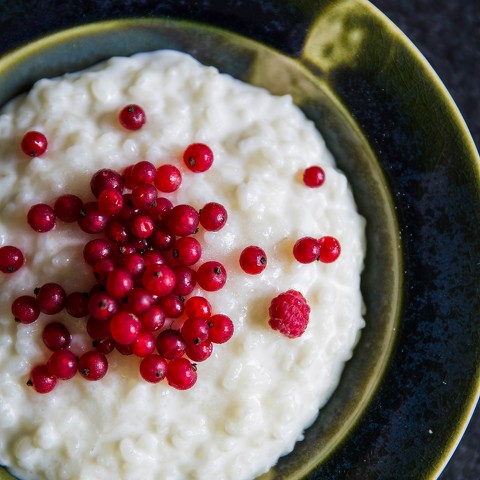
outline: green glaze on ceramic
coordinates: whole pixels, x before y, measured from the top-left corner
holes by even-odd
[[[367,220],[367,258],[361,286],[366,306],[366,325],[352,358],[346,366],[339,387],[292,453],[283,458],[262,480],[313,480],[399,478],[436,479],[459,439],[478,397],[480,344],[478,321],[480,279],[474,266],[480,263],[480,243],[474,227],[480,221],[480,179],[478,153],[456,108],[435,74],[405,37],[369,3],[362,0],[230,1],[225,15],[225,1],[197,1],[195,11],[160,1],[154,18],[138,18],[147,14],[141,7],[123,9],[124,19],[79,25],[75,16],[64,13],[63,26],[72,28],[54,34],[55,26],[44,29],[49,35],[0,57],[0,104],[31,87],[35,80],[82,69],[112,56],[165,48],[183,51],[238,78],[266,88],[276,94],[290,94],[324,136],[339,165],[349,178],[360,211]],[[116,2],[102,2],[103,9],[84,10],[85,18],[91,22],[119,16]],[[242,23],[247,7],[258,13]],[[12,478],[0,469],[0,480]]]

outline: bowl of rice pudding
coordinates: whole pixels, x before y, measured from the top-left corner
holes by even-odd
[[[466,259],[437,245],[452,231],[461,232],[468,248],[476,242],[462,219],[464,206],[474,204],[479,171],[470,137],[443,87],[405,38],[366,1],[268,2],[268,14],[253,0],[251,16],[245,24],[245,2],[233,2],[227,18],[220,1],[193,12],[161,1],[153,10],[119,8],[86,9],[82,25],[66,11],[61,26],[45,25],[45,35],[7,52],[0,60],[1,103],[0,126],[2,200],[0,207],[1,246],[17,246],[25,257],[17,272],[1,274],[0,338],[0,479],[204,479],[395,478],[398,472],[412,471],[412,478],[434,478],[452,450],[474,402],[478,382],[468,338],[468,310],[454,328],[446,322],[451,302],[443,294],[448,283],[441,272],[464,272]],[[49,284],[61,285],[66,295],[84,293],[85,312],[77,314],[71,305],[50,309],[55,294],[43,294]],[[115,192],[130,210],[94,216],[93,224],[85,224],[107,190]],[[52,352],[71,351],[75,360],[71,379],[52,374]],[[164,317],[156,326],[144,318],[144,309],[128,295],[142,289]],[[41,305],[34,321],[12,313],[14,301],[24,295]],[[57,201],[66,194],[82,200],[75,220],[66,222]],[[125,265],[126,254],[162,259],[134,276]],[[45,331],[52,321],[68,329],[68,345],[53,345]],[[163,288],[179,267],[194,276],[182,290]],[[212,203],[228,212],[218,229],[202,217]],[[165,333],[180,335],[187,346],[174,355],[159,339]],[[93,260],[84,251],[96,239],[107,242],[111,252]],[[227,338],[215,337],[212,318],[227,316],[232,325]],[[194,237],[201,258],[183,260],[180,244]],[[199,145],[212,153],[208,165],[196,164],[188,149]],[[112,296],[115,311],[102,318],[95,295]],[[37,204],[51,206],[56,223],[42,229],[48,215],[30,213]],[[188,314],[191,297],[209,303],[209,314]],[[431,117],[446,109],[441,148]],[[185,326],[192,319],[211,328],[201,340]],[[122,281],[110,281],[99,260],[109,260]],[[410,85],[419,85],[433,101],[419,105]],[[451,406],[445,397],[460,385],[465,401]],[[155,202],[144,206],[139,187],[155,191]],[[107,359],[95,370],[86,358],[93,351]],[[157,361],[153,379],[141,366],[146,358]],[[324,239],[334,239],[340,247],[329,257]],[[421,271],[435,264],[435,280],[428,280]],[[158,179],[162,165],[178,176]],[[307,176],[310,167],[320,168],[322,178]],[[160,264],[167,270],[165,283],[159,285]],[[440,193],[430,182],[443,174]],[[462,367],[450,359],[462,349]],[[462,299],[472,293],[468,288],[455,294]],[[452,200],[457,188],[467,197]],[[48,375],[35,373],[35,367],[47,368]],[[147,164],[156,167],[148,182]],[[141,163],[144,178],[134,180]],[[399,74],[396,64],[401,61],[406,73]],[[459,215],[444,218],[452,207]],[[132,222],[143,215],[142,228]],[[102,208],[114,208],[107,198]]]

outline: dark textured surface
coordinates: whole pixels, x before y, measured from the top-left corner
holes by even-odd
[[[470,130],[478,149],[480,144],[480,2],[476,0],[372,0],[372,3],[385,13],[415,44],[433,67],[449,91],[460,110]],[[480,408],[477,409],[463,438],[452,458],[439,479],[443,480],[472,480],[480,478]]]

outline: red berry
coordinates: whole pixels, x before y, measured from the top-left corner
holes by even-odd
[[[63,309],[65,305],[66,298],[66,294],[63,288],[59,284],[51,282],[44,285],[35,291],[40,310],[43,313],[51,315],[59,313]]]
[[[102,191],[98,198],[98,207],[101,212],[107,215],[112,216],[119,214],[123,207],[124,199],[122,193],[118,190],[110,188]]]
[[[23,266],[24,262],[24,257],[22,251],[18,248],[14,246],[4,246],[0,248],[0,271],[8,274],[13,273],[17,271]]]
[[[133,104],[129,104],[122,108],[118,116],[120,124],[125,128],[132,131],[139,130],[146,122],[146,116],[144,110],[140,106]]]
[[[13,314],[16,321],[25,324],[33,323],[39,316],[40,312],[40,309],[37,298],[27,295],[22,295],[14,300],[12,304],[11,310]]]
[[[133,288],[133,279],[131,274],[127,271],[123,269],[118,268],[109,273],[107,277],[106,286],[107,293],[113,298],[118,299],[125,297]]]
[[[123,194],[124,201],[123,202],[123,207],[119,214],[118,213],[118,218],[123,221],[126,222],[130,221],[134,216],[140,213],[140,209],[133,204],[131,192],[126,194]]]
[[[151,250],[146,252],[143,254],[143,260],[144,258],[146,268],[155,267],[159,265],[163,265],[166,264],[165,259],[161,253],[155,250]]]
[[[48,144],[47,138],[41,132],[35,131],[29,131],[23,136],[21,143],[21,148],[23,152],[27,155],[31,157],[37,157],[42,155],[47,150]]]
[[[155,166],[151,162],[147,161],[141,161],[132,166],[132,168],[129,172],[128,177],[129,184],[131,189],[135,185],[141,183],[152,183],[154,182],[157,170]]]
[[[77,358],[75,354],[69,350],[66,349],[53,352],[48,361],[47,362],[47,368],[50,375],[62,380],[67,380],[73,378],[77,371]]]
[[[240,255],[239,262],[241,267],[246,273],[254,275],[262,272],[266,268],[267,264],[267,259],[266,254],[264,250],[257,246],[249,246],[242,251]]]
[[[293,338],[301,336],[306,329],[309,319],[310,309],[306,300],[300,292],[293,290],[289,290],[274,298],[271,302],[269,313],[270,316],[269,323],[272,329],[277,330],[288,337]]]
[[[28,212],[27,217],[28,223],[33,230],[37,232],[42,233],[50,231],[55,227],[56,221],[56,217],[53,209],[49,205],[42,203],[32,206]]]
[[[78,224],[81,229],[85,232],[90,234],[94,234],[102,232],[106,227],[109,219],[108,215],[104,214],[100,210],[97,202],[86,202],[80,212],[78,220]]]
[[[319,260],[324,263],[331,263],[337,260],[340,255],[341,251],[341,247],[339,242],[336,238],[329,236],[324,236],[318,240],[320,247],[320,251]]]
[[[142,278],[144,288],[152,294],[161,297],[166,295],[172,292],[176,283],[176,276],[172,269],[166,265],[155,265],[153,266],[149,266],[145,271]]]
[[[141,254],[135,252],[124,255],[120,256],[118,260],[118,266],[123,269],[129,272],[133,277],[137,277],[141,275],[146,268],[146,264],[145,260]]]
[[[106,355],[110,353],[114,350],[116,345],[114,340],[110,338],[103,338],[101,339],[93,340],[92,345],[97,351]]]
[[[83,256],[86,263],[90,265],[94,265],[98,261],[103,259],[110,258],[111,254],[111,243],[105,240],[99,238],[88,241],[85,245],[83,251]]]
[[[95,381],[99,380],[105,376],[107,372],[108,368],[108,363],[107,359],[103,353],[96,351],[88,351],[81,356],[78,361],[78,370],[82,376],[86,379],[91,381]]]
[[[66,348],[70,345],[72,339],[71,335],[69,331],[62,323],[58,322],[52,322],[46,325],[42,333],[42,338],[44,343],[49,349],[53,351],[60,350]]]
[[[317,166],[312,166],[307,168],[304,172],[303,177],[304,184],[308,187],[313,188],[319,187],[324,184],[325,178],[325,172],[321,167]]]
[[[143,214],[139,214],[132,219],[130,226],[132,234],[139,238],[144,239],[150,237],[154,230],[155,225],[151,217],[147,215]]]
[[[153,305],[148,309],[143,312],[139,315],[139,319],[141,323],[143,328],[148,331],[153,332],[157,331],[164,326],[166,316],[164,312],[161,307],[157,305]]]
[[[168,199],[164,197],[157,197],[156,204],[148,209],[148,213],[154,221],[161,221],[164,217],[166,213],[173,208],[172,202]]]
[[[57,198],[54,204],[54,212],[57,218],[64,222],[68,223],[72,223],[78,221],[79,214],[83,207],[83,202],[78,196],[70,194],[66,194]]]
[[[204,319],[208,319],[211,315],[211,306],[207,299],[201,296],[192,296],[186,300],[185,305],[185,312],[188,318],[192,318],[196,317]]]
[[[183,159],[186,165],[191,171],[196,172],[204,172],[210,168],[213,162],[214,158],[213,152],[207,145],[199,143],[196,143],[189,145],[183,154]]]
[[[57,381],[55,377],[49,374],[48,370],[47,365],[38,365],[31,370],[29,380],[27,381],[27,385],[32,386],[37,393],[44,394],[51,392],[55,388]]]
[[[151,383],[157,383],[164,379],[166,374],[167,368],[167,363],[164,358],[156,354],[152,354],[145,357],[140,364],[140,373],[143,379]]]
[[[196,366],[191,363],[187,358],[178,358],[171,361],[168,365],[166,376],[169,385],[180,390],[185,390],[191,388],[196,383],[197,375]]]
[[[103,191],[107,189],[112,189],[117,190],[121,193],[123,192],[124,182],[123,178],[120,173],[114,170],[110,169],[101,169],[94,174],[91,179],[90,183],[91,191],[97,199]]]
[[[68,314],[75,318],[81,318],[86,316],[89,314],[88,305],[89,296],[86,292],[82,292],[76,291],[71,293],[67,295],[65,304],[65,308]]]
[[[156,346],[158,353],[166,359],[170,360],[182,357],[185,351],[186,343],[179,331],[171,329],[167,329],[162,331],[158,336],[156,342]]]
[[[153,305],[154,301],[153,296],[143,288],[137,287],[132,290],[128,295],[127,303],[129,311],[135,315],[139,315],[149,309]]]
[[[132,202],[134,206],[138,208],[143,210],[151,208],[156,205],[156,201],[158,196],[158,192],[155,186],[148,183],[138,183],[133,187],[131,195]]]
[[[177,318],[181,316],[184,310],[184,300],[182,296],[176,295],[172,293],[165,296],[160,299],[160,305],[165,313],[166,317],[171,318]]]
[[[226,282],[227,278],[227,274],[225,269],[223,265],[219,262],[215,261],[208,261],[200,266],[197,271],[197,282],[201,288],[207,291],[216,291],[222,288]]]
[[[197,345],[207,340],[209,335],[209,328],[206,320],[201,318],[187,318],[181,328],[181,333],[183,337],[187,344],[192,343]]]
[[[193,265],[201,258],[202,250],[200,242],[196,238],[189,236],[178,238],[175,243],[173,249],[173,255],[174,257],[180,265],[189,266]]]
[[[132,352],[135,355],[139,357],[146,357],[154,352],[156,344],[156,338],[152,333],[148,332],[140,332],[138,336],[135,341],[131,344]]]
[[[117,343],[115,343],[115,349],[122,355],[126,356],[133,355],[132,347],[130,343],[130,345],[124,345]]]
[[[209,328],[209,340],[217,344],[221,344],[226,342],[233,336],[234,330],[234,325],[231,319],[227,315],[221,314],[216,314],[207,319],[207,324]]]
[[[176,191],[180,186],[182,181],[182,177],[181,173],[179,169],[173,165],[167,164],[161,166],[157,169],[155,178],[154,183],[158,190],[162,192],[169,193]]]
[[[118,309],[118,305],[116,300],[111,296],[105,292],[99,291],[91,295],[88,303],[88,307],[90,315],[97,320],[104,321],[109,319],[116,313]]]
[[[119,243],[123,243],[129,241],[131,237],[130,231],[129,229],[123,220],[115,219],[111,219],[108,223],[106,227],[105,234],[108,240],[112,242]]]
[[[173,291],[174,294],[179,295],[184,297],[188,295],[192,292],[196,285],[196,272],[190,268],[185,266],[180,265],[173,268],[176,278],[176,282]]]
[[[320,251],[320,246],[318,240],[314,238],[310,237],[303,237],[296,241],[293,248],[293,254],[296,260],[301,263],[306,264],[311,263],[319,259]]]
[[[207,340],[203,342],[198,344],[191,343],[187,345],[185,353],[189,359],[195,362],[200,362],[204,361],[212,355],[213,349],[213,345],[211,341]]]
[[[224,206],[218,203],[210,202],[205,205],[200,211],[200,216],[199,220],[201,225],[208,231],[219,231],[225,224],[227,220],[228,216],[227,212]]]
[[[109,321],[100,320],[96,319],[93,316],[88,318],[86,325],[86,329],[88,334],[93,340],[97,341],[102,340],[111,339],[110,328]]]
[[[170,232],[178,236],[187,236],[196,233],[199,222],[199,214],[191,205],[181,204],[177,205],[167,212],[166,217],[166,224]]]
[[[118,343],[124,345],[131,345],[137,338],[139,336],[141,325],[137,317],[128,312],[122,310],[113,315],[110,321],[110,330],[112,338]]]
[[[106,259],[101,259],[97,261],[93,267],[93,272],[96,279],[99,284],[105,285],[108,275],[116,268],[116,264],[113,260],[109,258],[104,258]]]

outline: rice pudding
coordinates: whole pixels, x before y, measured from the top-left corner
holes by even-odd
[[[15,245],[23,251],[27,262],[16,274],[0,276],[0,462],[21,479],[74,479],[251,480],[273,466],[280,456],[290,452],[337,386],[344,364],[350,357],[364,323],[360,279],[365,251],[364,220],[358,213],[346,178],[338,169],[318,132],[288,96],[278,97],[229,77],[179,52],[162,51],[112,59],[89,70],[54,79],[39,80],[29,93],[6,104],[0,114],[0,187],[0,245]],[[34,203],[52,204],[63,193],[75,194],[85,201],[94,200],[88,184],[94,172],[105,167],[119,171],[141,160],[177,166],[183,177],[179,190],[163,195],[176,204],[188,204],[198,209],[210,202],[219,202],[228,211],[228,223],[218,232],[200,228],[196,235],[202,246],[202,261],[219,260],[229,274],[224,288],[207,293],[197,286],[191,295],[206,296],[214,312],[230,316],[236,332],[227,343],[216,345],[210,358],[197,364],[198,381],[186,391],[174,389],[164,381],[154,385],[141,379],[138,370],[141,359],[114,351],[108,355],[109,371],[100,381],[88,382],[78,374],[71,380],[58,382],[54,390],[43,396],[26,385],[31,369],[47,360],[50,353],[41,339],[43,327],[54,319],[64,323],[73,335],[70,348],[77,356],[93,348],[83,320],[62,313],[41,316],[29,325],[14,323],[11,311],[12,300],[47,282],[58,282],[68,291],[88,291],[94,282],[91,269],[83,259],[83,247],[92,237],[74,225],[60,222],[48,233],[34,233],[27,223],[27,212]],[[271,299],[290,289],[301,292],[311,309],[308,327],[301,337],[289,338],[268,326]],[[307,236],[318,237],[331,234],[341,242],[341,255],[334,263],[298,263],[291,252],[297,239]],[[195,141],[208,145],[216,155],[212,167],[203,173],[192,173],[182,161],[182,151]],[[239,265],[240,252],[249,245],[261,246],[268,259],[267,267],[258,275],[248,275]],[[42,131],[48,136],[48,148],[44,155],[31,159],[22,154],[19,146],[25,131]],[[124,130],[117,121],[121,107],[131,103],[143,106],[148,121],[137,131]],[[302,172],[313,164],[323,167],[326,182],[319,188],[307,188],[302,180]]]

